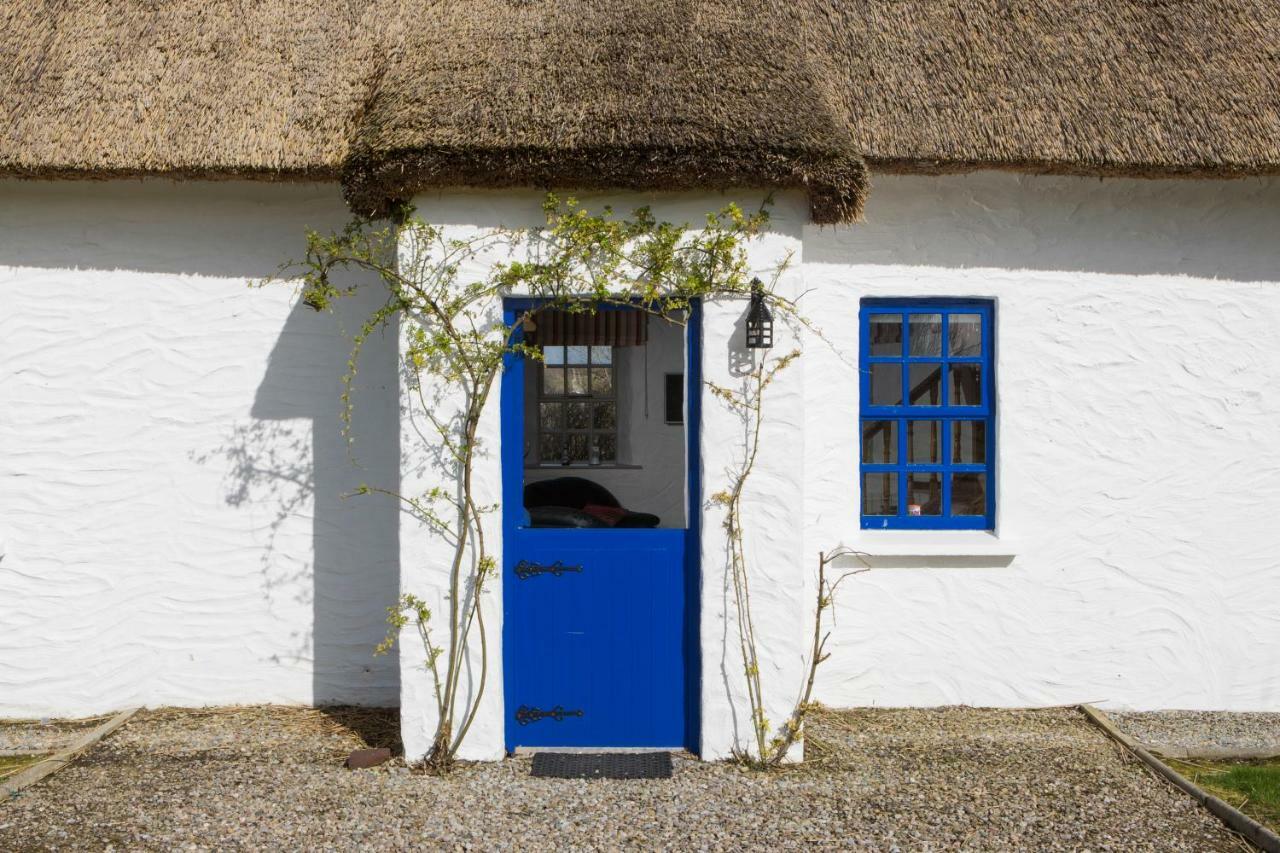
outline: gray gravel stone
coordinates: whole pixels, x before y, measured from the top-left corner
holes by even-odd
[[[38,753],[51,752],[68,745],[79,735],[101,724],[107,717],[97,717],[84,720],[0,720],[0,754],[15,753]]]
[[[1190,753],[1210,753],[1233,750],[1271,755],[1280,755],[1280,712],[1152,711],[1148,712],[1107,712],[1109,716],[1123,732],[1148,746],[1172,748]]]
[[[349,750],[365,744],[355,733],[304,709],[249,708],[198,712],[171,710],[144,712],[73,765],[0,808],[0,850],[61,849],[352,849],[581,850],[596,849],[765,850],[794,848],[1193,850],[1240,849],[1219,823],[1180,792],[1152,776],[1074,710],[1011,711],[965,709],[824,711],[811,721],[806,764],[766,775],[678,755],[673,780],[619,781],[531,779],[528,758],[464,765],[444,779],[407,771],[399,759],[371,770],[349,771],[340,766]]]

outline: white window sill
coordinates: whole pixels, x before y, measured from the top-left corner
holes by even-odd
[[[1014,557],[1017,552],[1016,543],[1006,537],[1001,537],[988,531],[930,531],[926,530],[908,531],[899,530],[889,531],[863,530],[848,545],[851,549],[873,556],[928,556],[961,557],[969,556]]]

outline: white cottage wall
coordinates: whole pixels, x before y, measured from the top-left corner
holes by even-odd
[[[801,675],[800,610],[804,576],[795,570],[800,558],[803,483],[795,459],[802,443],[802,367],[794,367],[771,390],[770,407],[777,413],[768,429],[770,437],[751,481],[758,498],[747,511],[754,562],[759,566],[757,630],[761,638],[762,673],[771,719],[783,721]],[[702,754],[708,758],[727,757],[734,744],[747,746],[751,736],[740,655],[728,616],[732,617],[721,509],[704,507],[701,580]],[[414,201],[425,220],[444,227],[447,238],[472,238],[500,226],[525,227],[542,223],[541,192],[470,192],[425,194]],[[496,759],[504,753],[504,722],[501,668],[501,586],[496,584],[485,604],[491,646],[490,668],[477,721],[459,753],[463,759]],[[406,631],[402,656],[402,731],[407,756],[413,760],[426,754],[437,721],[434,695],[419,643]],[[705,306],[703,321],[703,379],[725,385],[738,383],[749,358],[742,347],[743,300]],[[422,527],[406,524],[401,533],[402,588],[429,601],[436,613],[446,606],[449,545]],[[743,430],[735,415],[704,396],[701,459],[704,495],[727,485],[726,469],[739,457]],[[698,224],[730,200],[716,193],[682,194],[578,194],[592,210],[608,203],[621,212],[649,204],[660,219]],[[751,246],[749,261],[764,274],[797,249],[808,209],[800,194],[785,194],[775,203],[771,230]],[[499,408],[496,400],[487,408],[478,438],[483,450],[474,475],[478,503],[497,502],[501,493]],[[410,422],[401,434],[406,452],[402,480],[406,493],[417,493],[438,483],[428,460],[430,454]],[[493,263],[508,256],[505,249],[495,249],[462,269],[462,281],[483,277]],[[440,386],[426,390],[438,418],[458,403],[456,390]],[[494,554],[501,554],[500,518],[491,517],[485,536]],[[799,276],[795,269],[779,283],[786,293],[798,294]],[[740,200],[744,205],[759,206],[762,196]],[[487,308],[495,320],[501,307],[496,301]],[[400,250],[410,256],[415,246],[408,240]],[[463,687],[477,690],[478,679]]]
[[[1273,709],[1280,705],[1280,529],[1269,517],[1280,504],[1280,241],[1280,181],[1098,181],[985,173],[947,177],[877,177],[865,223],[832,229],[808,226],[801,196],[782,194],[768,235],[752,247],[752,265],[762,271],[794,251],[798,263],[781,283],[825,333],[769,393],[765,456],[753,477],[748,523],[769,719],[781,724],[800,686],[817,551],[842,544],[870,553],[873,569],[846,584],[817,697],[830,705],[1029,705],[1093,700],[1119,707]],[[337,417],[348,330],[377,302],[376,287],[327,316],[298,307],[288,286],[252,292],[245,285],[302,250],[302,228],[339,226],[347,218],[336,188],[238,183],[1,183],[0,188],[0,582],[0,715],[84,715],[126,705],[339,701],[403,705],[406,748],[412,758],[428,748],[434,703],[417,648],[375,660],[384,607],[403,589],[441,602],[440,543],[402,518],[390,500],[340,498],[361,481],[411,492],[431,476],[398,398],[395,329],[386,330],[364,355],[354,449],[347,450]],[[992,298],[997,320],[998,530],[993,534],[869,534],[858,529],[856,311],[863,296],[953,296]],[[750,736],[718,508],[702,507],[702,755],[720,758]],[[457,236],[540,221],[540,192],[457,192],[419,197],[421,212]],[[703,331],[703,378],[723,385],[741,381],[743,303],[707,305]],[[701,455],[704,495],[719,489],[740,446],[741,424],[704,394]],[[495,642],[489,685],[463,757],[498,758],[503,742],[501,650]],[[695,222],[726,199],[720,194],[583,196],[624,210],[648,202],[662,218]],[[491,405],[482,428],[481,501],[500,495],[498,406]],[[501,637],[501,588],[486,603],[491,638]],[[491,257],[466,272],[483,276]]]
[[[812,576],[817,551],[841,544],[871,553],[875,568],[845,584],[832,641],[834,655],[821,672],[818,696],[831,705],[921,706],[951,704],[1022,706],[1089,701],[1115,707],[1257,710],[1280,708],[1280,524],[1280,251],[1280,181],[1254,179],[1228,182],[1107,180],[982,173],[947,177],[877,177],[863,224],[805,230],[803,267],[810,313],[821,321],[834,349],[810,342],[807,367],[809,427],[806,443],[806,575]],[[864,532],[858,529],[856,316],[861,297],[959,296],[996,301],[998,506],[997,535]]]
[[[377,289],[345,303],[334,316],[299,307],[289,285],[252,290],[247,285],[305,249],[304,228],[339,228],[348,217],[337,187],[231,182],[4,182],[0,187],[0,541],[0,716],[80,716],[136,704],[332,703],[397,704],[399,684],[395,657],[375,658],[371,652],[385,630],[385,608],[398,594],[397,510],[387,501],[340,498],[362,481],[395,487],[399,472],[395,331],[379,337],[365,353],[352,449],[340,434],[340,383],[350,345],[343,334],[376,304]]]

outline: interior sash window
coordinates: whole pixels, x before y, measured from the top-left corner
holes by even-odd
[[[993,529],[995,513],[994,477],[994,443],[993,306],[988,301],[898,300],[867,299],[862,302],[860,317],[860,511],[862,528],[915,529]]]
[[[546,346],[542,348],[537,417],[539,462],[554,464],[591,464],[612,463],[617,460],[618,419],[613,348],[609,346],[571,346]]]

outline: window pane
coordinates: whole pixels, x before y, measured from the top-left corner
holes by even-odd
[[[869,317],[870,336],[869,347],[869,354],[876,356],[902,356],[902,316],[898,314],[874,314]]]
[[[931,406],[941,405],[942,401],[941,391],[942,367],[940,363],[914,363],[909,365],[909,385],[910,395],[908,405]]]
[[[596,365],[608,365],[612,363],[612,348],[609,346],[592,346],[590,349],[590,358],[592,363]]]
[[[573,403],[567,404],[567,425],[569,429],[582,430],[588,429],[590,425],[590,414],[589,403]]]
[[[598,396],[612,396],[613,392],[612,372],[611,368],[596,368],[592,367],[590,372],[591,374],[591,394]]]
[[[985,439],[986,423],[982,421],[954,421],[951,426],[952,432],[952,463],[973,464],[982,464],[986,462],[986,444]]]
[[[588,368],[582,367],[572,367],[566,369],[566,392],[570,395],[584,395],[588,394]]]
[[[552,365],[562,365],[564,362],[564,346],[547,346],[542,348],[543,358],[545,364]]]
[[[588,362],[588,354],[589,348],[586,346],[570,346],[566,348],[567,352],[567,363],[571,365],[586,365]]]
[[[941,500],[941,475],[937,473],[908,473],[907,515],[912,516],[940,516],[942,511]]]
[[[596,403],[593,408],[593,428],[603,430],[613,430],[616,426],[616,413],[615,402]]]
[[[562,368],[544,367],[543,373],[544,385],[543,390],[546,395],[555,396],[563,395],[565,391],[564,378],[564,371]]]
[[[865,421],[862,425],[862,462],[872,464],[893,464],[897,462],[897,421]]]
[[[910,314],[909,319],[909,328],[910,338],[909,355],[914,356],[941,356],[941,337],[942,319],[941,314]]]
[[[540,417],[540,423],[542,431],[552,431],[564,428],[564,418],[563,405],[559,403],[539,403]]]
[[[549,433],[545,432],[540,435],[539,458],[541,462],[562,462],[564,447],[564,435],[560,433]]]
[[[870,391],[871,405],[880,406],[894,406],[901,405],[902,399],[902,373],[900,364],[892,363],[870,364]]]
[[[980,516],[986,514],[986,473],[954,473],[952,477],[951,498],[951,514],[957,516]]]
[[[950,401],[952,405],[961,406],[980,406],[982,401],[981,388],[981,366],[977,364],[953,363],[950,367]]]
[[[951,314],[948,319],[949,355],[954,356],[981,356],[981,314],[961,314]]]
[[[612,434],[598,434],[596,438],[600,461],[605,462],[612,462],[616,461],[616,437]]]
[[[584,462],[588,461],[588,435],[584,434],[569,434],[568,439],[569,457],[571,462]]]
[[[937,421],[909,421],[908,426],[908,462],[914,464],[942,463],[941,445],[941,423]]]
[[[898,477],[897,473],[865,473],[863,477],[863,515],[897,515],[898,509],[897,491]]]

